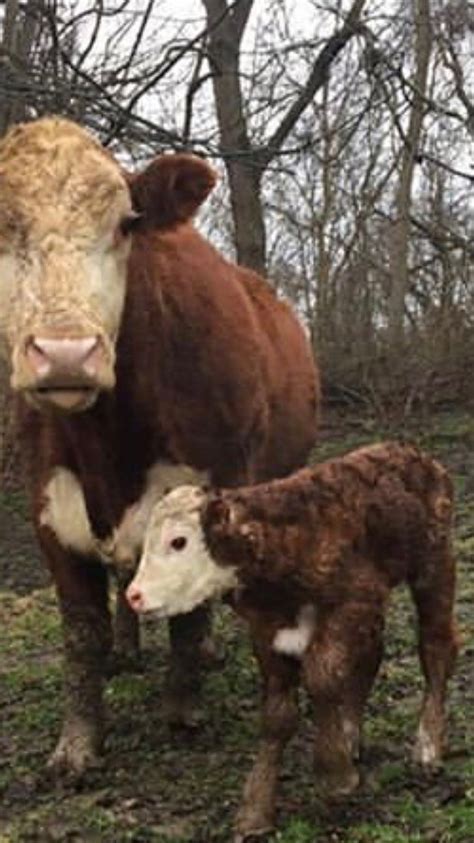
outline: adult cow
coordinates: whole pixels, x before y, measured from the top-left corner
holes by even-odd
[[[161,155],[139,174],[128,176],[91,135],[71,122],[53,117],[14,127],[0,143],[0,334],[11,368],[11,384],[18,397],[38,539],[56,587],[64,628],[66,711],[61,736],[50,762],[54,768],[79,773],[95,762],[101,745],[103,668],[111,643],[106,563],[138,552],[149,507],[166,487],[194,478],[225,487],[285,474],[303,462],[314,440],[318,384],[310,350],[296,318],[257,275],[228,263],[196,231],[189,220],[213,187],[215,174],[203,160],[189,155]],[[189,698],[196,685],[196,655],[206,633],[206,615],[202,611],[173,621],[170,632],[172,653],[167,700],[172,716],[186,718]]]

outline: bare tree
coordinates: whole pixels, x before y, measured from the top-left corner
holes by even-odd
[[[282,148],[303,113],[326,82],[331,66],[348,41],[361,30],[360,20],[365,0],[354,0],[344,22],[326,41],[318,51],[305,81],[295,92],[290,104],[280,116],[278,124],[269,137],[257,147],[251,143],[243,102],[239,60],[243,36],[253,4],[253,0],[239,0],[231,5],[225,0],[202,0],[206,9],[209,33],[208,46],[221,144],[220,151],[224,159],[228,175],[235,230],[237,257],[240,262],[264,273],[266,265],[266,245],[261,193],[262,176],[274,159],[282,153]]]
[[[406,133],[399,127],[403,135],[403,147],[398,184],[395,201],[395,218],[393,222],[390,262],[391,284],[389,307],[389,321],[390,341],[393,348],[400,352],[403,337],[406,293],[408,289],[409,269],[408,263],[410,228],[410,215],[415,164],[421,157],[420,143],[424,116],[427,110],[426,97],[428,81],[428,73],[432,47],[431,12],[429,0],[413,0],[414,40],[414,65],[411,102]]]

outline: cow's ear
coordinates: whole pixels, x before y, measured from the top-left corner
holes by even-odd
[[[213,169],[203,160],[195,156],[184,154],[172,154],[159,156],[142,172],[129,177],[129,184],[134,211],[139,215],[138,228],[168,227],[187,220],[194,214],[213,188],[217,177]]]

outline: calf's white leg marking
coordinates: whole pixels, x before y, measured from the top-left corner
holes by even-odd
[[[424,766],[428,767],[437,764],[440,760],[438,750],[432,738],[422,723],[420,725],[417,734],[417,739],[414,753],[415,759]]]
[[[311,604],[306,604],[299,610],[294,627],[284,627],[278,630],[274,637],[272,646],[274,651],[281,654],[292,656],[296,658],[301,658],[308,647],[312,638],[316,624],[316,612],[315,607]]]

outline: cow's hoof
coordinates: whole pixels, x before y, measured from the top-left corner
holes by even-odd
[[[133,674],[139,674],[144,672],[144,665],[139,650],[131,650],[123,651],[114,649],[108,658],[105,667],[105,677],[110,678],[124,673]]]
[[[50,757],[47,766],[48,771],[55,777],[67,778],[74,781],[82,778],[86,772],[99,768],[102,764],[98,749],[98,740],[87,727],[79,728],[76,724],[75,728],[66,728],[61,736],[55,749]]]

